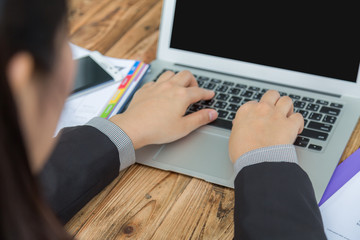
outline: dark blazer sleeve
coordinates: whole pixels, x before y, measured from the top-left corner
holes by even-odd
[[[115,178],[118,176],[120,167],[119,154],[116,147],[107,136],[94,127],[88,126],[83,126],[79,127],[73,127],[62,130],[58,143],[48,161],[39,175],[40,184],[42,188],[44,196],[55,213],[64,224],[74,215],[89,201]]]
[[[326,239],[319,209],[315,197],[312,185],[306,173],[296,163],[275,162],[277,163],[269,162],[248,166],[242,169],[238,174],[235,180],[235,208],[234,213],[235,235],[235,239],[266,239],[313,240]]]

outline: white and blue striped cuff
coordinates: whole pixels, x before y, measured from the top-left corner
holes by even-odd
[[[85,124],[86,125],[91,126],[96,128],[107,136],[114,143],[117,148],[119,153],[120,167],[120,171],[126,168],[135,163],[135,151],[131,140],[128,136],[120,127],[108,120],[99,117],[95,117]]]

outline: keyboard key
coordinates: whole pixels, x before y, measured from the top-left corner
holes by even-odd
[[[308,102],[314,102],[315,100],[315,99],[307,97],[303,97],[302,100]]]
[[[323,105],[327,105],[330,103],[328,101],[322,100],[317,100],[316,103],[319,104]]]
[[[229,102],[234,103],[240,103],[242,99],[243,98],[232,96],[229,100]]]
[[[232,128],[232,121],[221,119],[217,118],[216,120],[208,124],[210,125],[226,129],[231,130]]]
[[[310,128],[323,131],[328,132],[330,132],[333,126],[330,124],[325,124],[317,122],[311,121],[308,125],[307,127]]]
[[[301,132],[300,136],[307,137],[319,140],[325,141],[327,139],[328,135],[328,133],[325,133],[313,130],[305,129],[304,129],[302,133]]]
[[[240,106],[239,105],[231,104],[226,108],[226,110],[234,112],[238,112],[236,111],[238,110]]]
[[[199,80],[203,81],[207,81],[211,78],[203,76],[199,76],[198,79]]]
[[[261,89],[258,87],[250,86],[248,89],[251,91],[258,91]]]
[[[216,91],[221,92],[225,92],[229,89],[227,88],[229,87],[222,85],[218,87],[217,87]]]
[[[283,96],[287,96],[287,93],[279,91],[280,96],[282,97]]]
[[[308,144],[310,140],[310,139],[303,137],[297,137],[297,138],[294,143],[294,145],[302,147],[306,147]]]
[[[320,105],[309,103],[306,108],[306,110],[317,111],[319,110],[320,106]]]
[[[305,107],[306,103],[304,102],[299,101],[295,101],[294,104],[294,108],[299,108],[303,109]]]
[[[303,115],[303,118],[306,118],[309,112],[304,110],[299,110],[296,112],[298,112]]]
[[[310,144],[308,148],[313,150],[320,151],[322,150],[322,146],[311,144]]]
[[[263,94],[258,92],[256,92],[253,97],[254,99],[259,100],[262,98]]]
[[[228,96],[230,95],[221,93],[217,95],[216,99],[219,100],[225,101],[230,97]]]
[[[238,95],[241,91],[240,89],[236,88],[229,88],[231,89],[227,92],[230,94],[234,95]]]
[[[227,119],[232,121],[235,117],[236,115],[236,113],[235,112],[231,112],[227,118]]]
[[[219,110],[218,113],[218,117],[221,118],[226,118],[226,116],[230,113],[227,111]]]
[[[288,96],[294,100],[299,100],[301,97],[299,95],[291,94]]]
[[[199,111],[200,110],[204,108],[202,105],[198,104],[193,104],[190,108],[189,110],[193,112]]]
[[[266,93],[269,89],[262,89],[261,91],[262,93]]]
[[[204,81],[202,81],[198,80],[198,86],[201,87],[204,85]]]
[[[232,86],[235,84],[233,82],[225,81],[222,83],[225,85]]]
[[[216,84],[212,83],[211,84],[210,82],[206,84],[202,87],[206,89],[213,90],[215,88]]]
[[[211,79],[211,82],[216,83],[220,83],[223,82],[219,79]]]
[[[245,98],[243,101],[243,105],[244,104],[250,101],[254,101],[253,100],[249,98]]]
[[[252,91],[245,91],[240,95],[244,97],[251,98],[253,94],[253,92]]]
[[[228,105],[227,104],[226,102],[218,101],[217,101],[214,106],[215,108],[222,109],[226,109],[224,108]]]
[[[234,87],[239,88],[243,88],[243,89],[247,88],[247,85],[243,84],[236,84],[236,86]]]
[[[213,99],[209,100],[204,100],[200,102],[203,106],[209,107],[213,105],[215,102],[215,100]]]
[[[320,121],[323,115],[322,114],[318,114],[318,113],[311,112],[309,116],[309,119],[313,120]]]
[[[324,122],[334,124],[337,118],[333,116],[325,115],[323,121]]]
[[[338,116],[340,112],[340,109],[333,108],[327,107],[322,107],[320,111],[321,113],[325,113],[326,114]]]
[[[332,107],[341,108],[344,106],[342,104],[336,103],[331,103],[330,106]]]

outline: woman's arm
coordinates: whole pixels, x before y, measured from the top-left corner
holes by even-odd
[[[84,126],[68,128],[63,129],[60,135],[58,143],[48,161],[39,176],[40,182],[43,188],[44,195],[49,204],[60,220],[65,224],[74,215],[89,201],[112,181],[118,176],[119,171],[129,166],[135,162],[135,158],[134,149],[128,136],[117,126],[109,121],[99,118],[95,118]]]
[[[255,239],[326,239],[320,214],[311,183],[307,175],[297,164],[297,158],[295,148],[292,144],[297,136],[303,130],[303,117],[298,113],[294,113],[292,101],[289,97],[281,97],[277,91],[268,91],[259,102],[248,102],[239,109],[233,123],[233,127],[229,143],[230,158],[234,163],[234,168],[237,174],[235,181],[235,209],[234,213],[235,231],[235,238],[248,240]]]
[[[214,92],[199,88],[196,80],[190,72],[184,71],[175,75],[173,72],[166,72],[155,82],[148,83],[136,93],[125,113],[119,114],[113,117],[109,121],[101,118],[94,118],[84,126],[63,129],[58,143],[48,162],[39,176],[43,187],[45,196],[52,208],[62,221],[66,222],[92,198],[113,180],[117,176],[119,171],[129,166],[135,162],[135,155],[134,150],[149,144],[159,144],[174,141],[188,134],[195,129],[216,119],[218,113],[212,109],[206,109],[184,116],[189,105],[200,100],[208,100],[214,96]]]
[[[286,239],[293,240],[300,239],[315,240],[326,239],[319,209],[315,197],[312,185],[307,175],[297,164],[297,159],[294,145],[278,145],[276,146],[266,147],[249,152],[238,159],[235,165],[235,171],[239,171],[235,180],[235,207],[234,211],[235,239]],[[241,168],[242,162],[246,162],[249,164]]]

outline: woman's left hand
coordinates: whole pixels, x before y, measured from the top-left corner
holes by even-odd
[[[208,100],[214,97],[215,92],[199,88],[196,80],[192,74],[188,71],[183,71],[175,75],[173,72],[168,71],[161,75],[156,82],[149,82],[136,92],[128,108],[124,113],[116,115],[109,120],[116,124],[131,138],[135,149],[151,144],[159,144],[171,142],[184,137],[197,128],[210,122],[216,119],[218,115],[214,109],[203,109],[194,113],[184,116],[187,109],[190,104],[203,100]]]

